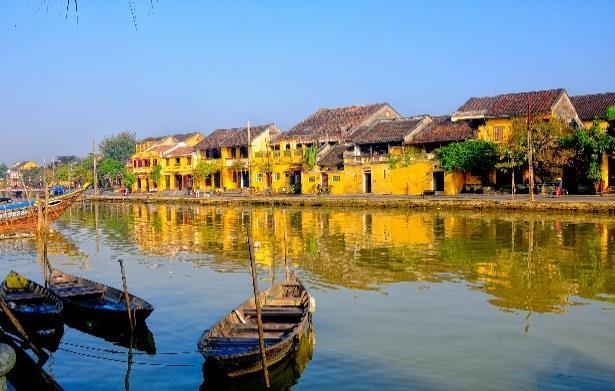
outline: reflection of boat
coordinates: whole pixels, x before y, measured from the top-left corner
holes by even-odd
[[[31,200],[23,202],[0,205],[0,232],[11,232],[25,230],[33,230],[37,228],[38,220],[38,207],[40,201],[42,206],[42,211],[47,214],[48,222],[50,223],[55,220],[78,199],[81,195],[89,186],[88,183],[81,188],[63,195],[49,198],[46,204],[42,201]]]
[[[198,344],[199,349],[206,359],[206,364],[232,377],[246,374],[258,371],[262,368],[256,319],[255,301],[254,296],[232,311],[223,319],[213,327],[203,333]],[[298,348],[299,342],[306,329],[308,321],[311,317],[310,312],[311,300],[305,288],[297,277],[293,275],[287,280],[264,291],[259,294],[259,300],[262,305],[262,315],[267,365],[274,365],[289,355]]]
[[[310,324],[305,333],[300,340],[298,348],[295,354],[287,357],[274,366],[269,369],[270,389],[285,390],[289,389],[298,382],[312,356],[315,344],[314,327]],[[201,391],[222,389],[229,390],[251,390],[264,388],[263,378],[261,373],[256,373],[236,378],[230,378],[205,363],[203,366],[203,375],[204,381],[200,388]]]
[[[95,320],[99,323],[113,325],[126,324],[128,317],[124,292],[109,286],[83,278],[64,273],[56,269],[52,269],[49,287],[63,301],[67,318],[78,318]],[[153,311],[151,304],[136,296],[129,294],[130,306],[133,317],[138,324],[144,321]]]
[[[42,338],[43,340],[49,338],[51,334],[59,334],[58,341],[63,332],[63,321],[61,316],[61,312],[63,308],[62,302],[48,289],[11,270],[0,286],[0,294],[15,317],[21,324],[28,334],[34,339]],[[9,331],[14,331],[13,325],[6,314],[3,313],[0,320],[3,326]],[[57,337],[51,337],[52,340]]]
[[[7,374],[7,378],[10,385],[8,389],[14,389],[18,391],[23,390],[46,390],[57,391],[63,389],[53,378],[42,369],[42,364],[37,365],[27,353],[19,347],[19,341],[12,338],[0,331],[0,343],[4,343],[10,345],[15,351],[17,360],[13,369]]]
[[[105,340],[123,347],[129,348],[132,342],[132,348],[154,355],[156,352],[156,348],[153,334],[149,329],[145,323],[141,323],[135,328],[131,338],[131,332],[129,328],[125,326],[125,322],[121,322],[121,326],[117,325],[114,326],[107,323],[101,323],[94,319],[73,318],[65,317],[65,322],[68,326],[90,335],[101,338]]]

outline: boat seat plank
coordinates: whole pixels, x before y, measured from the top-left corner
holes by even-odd
[[[40,293],[36,293],[31,291],[15,291],[11,292],[7,292],[6,297],[7,300],[18,300],[16,301],[23,300],[40,299],[43,297]]]
[[[278,307],[264,306],[261,311],[262,316],[302,316],[304,312],[303,308],[291,307]],[[246,309],[243,314],[250,316],[256,316],[256,309]]]
[[[266,299],[265,304],[265,306],[280,307],[297,307],[301,306],[302,302],[301,298],[269,298],[271,299]]]
[[[96,287],[84,286],[73,286],[75,287],[58,288],[54,288],[55,293],[60,296],[63,297],[81,296],[103,294],[104,292],[103,290]]]
[[[297,325],[293,323],[263,323],[263,331],[285,331],[293,329]],[[239,325],[234,328],[233,327],[233,331],[237,330],[246,331],[253,331],[258,330],[258,326],[255,324],[247,324],[245,325]]]

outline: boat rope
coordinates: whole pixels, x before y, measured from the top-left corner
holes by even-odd
[[[85,353],[59,347],[58,350],[86,357],[103,360],[128,364],[128,360],[124,359],[119,359],[100,356]],[[188,363],[166,363],[146,362],[142,362],[130,360],[130,364],[138,365],[142,365],[164,367],[195,367],[199,365]]]
[[[128,352],[128,350],[122,351],[109,349],[77,344],[66,342],[61,342],[62,345],[64,345],[81,348],[85,349],[98,351],[113,354],[119,354],[126,355]],[[192,351],[168,352],[157,352],[152,354],[145,352],[132,352],[133,355],[146,355],[150,356],[161,355],[171,355],[194,354],[201,353],[201,350],[196,350]]]

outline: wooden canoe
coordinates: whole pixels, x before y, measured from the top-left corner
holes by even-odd
[[[230,377],[240,376],[262,370],[254,296],[228,313],[224,318],[211,328],[204,331],[198,343],[199,350],[206,359],[205,364],[215,370],[223,373]],[[288,280],[275,285],[259,294],[259,298],[262,308],[262,317],[265,342],[267,366],[272,366],[292,354],[298,349],[300,340],[307,328],[311,317],[310,306],[311,300],[304,286],[296,276],[292,275]]]
[[[63,320],[61,314],[63,307],[62,302],[48,289],[13,271],[10,271],[0,286],[0,294],[13,314],[24,328],[31,338],[36,339],[39,334],[42,338],[47,337],[53,340],[53,335],[63,335]],[[0,311],[1,316],[0,323],[7,331],[15,331],[15,330],[7,315]]]
[[[124,292],[118,289],[80,277],[74,276],[52,268],[49,287],[62,301],[64,305],[64,314],[66,318],[73,318],[90,319],[101,324],[116,325],[127,324],[128,320]],[[153,311],[153,306],[139,297],[129,294],[130,307],[137,324],[142,323]]]
[[[42,367],[42,363],[36,364],[31,356],[22,349],[23,341],[15,338],[5,333],[0,330],[0,343],[4,343],[9,345],[15,350],[16,356],[16,363],[13,369],[6,375],[9,385],[9,390],[36,390],[61,391],[64,389],[57,383],[52,376],[45,372]]]
[[[14,232],[19,231],[32,231],[37,229],[38,221],[38,206],[40,201],[43,213],[47,207],[48,221],[50,223],[54,221],[78,199],[89,186],[88,183],[81,188],[59,196],[49,198],[46,205],[44,200],[37,201],[33,200],[18,203],[14,202],[6,205],[0,205],[0,233]]]

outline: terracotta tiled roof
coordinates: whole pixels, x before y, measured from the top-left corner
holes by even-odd
[[[147,149],[146,151],[151,152],[159,153],[162,154],[169,150],[169,149],[173,148],[173,145],[159,144],[157,144]]]
[[[346,107],[329,109],[325,108],[320,109],[286,132],[280,135],[276,140],[288,140],[293,139],[304,142],[327,141],[344,141],[353,130],[378,111],[385,107],[391,107],[386,103],[380,103],[378,104]],[[390,109],[397,115],[393,108]]]
[[[141,140],[138,142],[141,143],[153,141],[161,141],[165,139],[170,137],[175,139],[178,142],[182,142],[193,136],[200,134],[199,132],[193,132],[189,133],[177,134],[158,136],[148,137]]]
[[[411,144],[420,144],[441,143],[461,141],[474,138],[477,132],[469,126],[468,122],[464,121],[451,122],[450,116],[440,116],[438,117],[434,117],[434,122],[431,126],[419,133],[412,139]]]
[[[210,135],[206,136],[206,137],[194,146],[198,150],[202,150],[210,148],[217,148],[221,147],[222,142],[233,135],[236,131],[236,129],[218,129],[213,131]]]
[[[342,145],[334,145],[319,158],[317,162],[319,166],[338,166],[343,163],[343,155],[346,150],[346,146]]]
[[[360,144],[382,143],[393,142],[400,142],[404,141],[405,137],[417,128],[418,125],[422,124],[425,117],[414,117],[412,118],[405,118],[390,120],[381,120],[376,122],[371,126],[357,129],[351,136],[351,141]]]
[[[188,146],[181,146],[174,148],[163,154],[164,157],[175,157],[186,156],[190,155],[195,151],[194,147]]]
[[[554,105],[562,95],[567,93],[564,89],[553,89],[548,90],[525,92],[506,94],[489,97],[472,97],[461,106],[453,115],[453,117],[506,117],[527,115],[528,107],[528,98],[530,98],[530,111],[531,115],[542,115],[549,114]]]
[[[576,110],[581,120],[592,120],[595,118],[605,118],[607,110],[610,106],[615,106],[615,92],[610,92],[608,93],[593,94],[589,95],[573,96],[571,98],[572,103]]]
[[[238,128],[230,129],[234,132],[231,136],[222,141],[221,146],[229,147],[240,146],[247,146],[248,142],[248,131],[246,126],[242,128]],[[250,137],[252,141],[257,137],[264,132],[269,129],[273,137],[281,132],[280,131],[275,124],[266,124],[268,125],[250,126]]]

